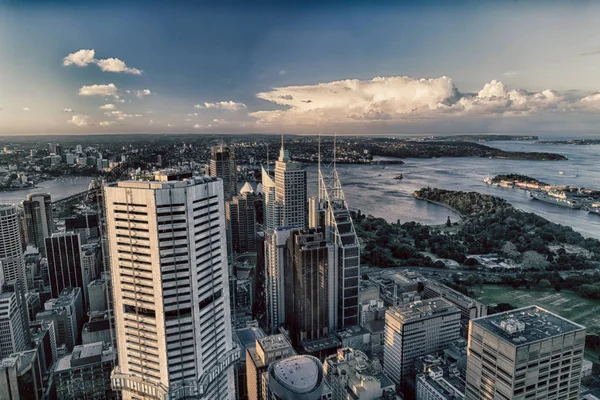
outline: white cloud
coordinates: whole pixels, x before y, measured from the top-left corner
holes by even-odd
[[[129,94],[133,94],[139,98],[143,98],[144,96],[148,96],[152,94],[152,92],[148,89],[145,89],[141,90],[126,90],[125,93]]]
[[[67,108],[63,109],[63,112],[66,113],[70,113],[74,112],[74,110],[70,108]]]
[[[63,65],[68,66],[75,65],[81,67],[94,63],[104,72],[108,72],[125,73],[137,75],[141,75],[142,71],[136,68],[131,68],[127,66],[125,62],[117,58],[95,59],[95,50],[91,49],[82,49],[68,55],[63,59]]]
[[[585,97],[580,100],[580,105],[585,108],[590,109],[600,109],[600,93],[595,93],[597,94],[590,95]]]
[[[96,63],[102,71],[107,72],[120,72],[137,75],[141,75],[142,71],[136,68],[127,67],[125,62],[117,58],[109,58],[105,59],[97,60]]]
[[[213,122],[216,123],[224,123],[227,122],[223,119],[213,119]]]
[[[87,126],[88,124],[89,116],[81,114],[76,114],[75,116],[74,114],[70,120],[68,120],[68,123],[73,124],[77,126]]]
[[[81,67],[87,66],[89,64],[95,61],[95,51],[92,49],[86,50],[88,49],[82,49],[66,56],[63,60],[63,65],[66,66],[75,65]]]
[[[106,85],[103,84],[99,85],[84,86],[79,89],[79,95],[84,96],[116,96],[118,91],[117,87],[112,83]]]
[[[352,79],[321,83],[313,85],[281,87],[257,94],[259,98],[281,106],[279,110],[258,111],[250,114],[264,124],[307,124],[311,125],[345,123],[356,121],[393,120],[399,121],[414,120],[445,115],[527,115],[545,111],[566,110],[570,106],[559,93],[549,90],[533,93],[518,89],[508,90],[502,82],[494,80],[488,83],[477,93],[461,93],[454,85],[450,78],[419,79],[403,76],[397,77],[377,77],[370,80],[362,80]]]
[[[26,107],[25,108],[24,106],[23,111],[28,112],[30,111],[30,108]]]
[[[193,128],[196,129],[201,129],[202,127],[202,125],[198,124],[193,125]]]
[[[206,102],[202,104],[204,105],[198,104],[195,105],[194,108],[217,109],[232,111],[236,111],[245,109],[248,107],[243,103],[231,101],[222,101],[220,102],[214,102],[216,103]]]
[[[515,71],[506,71],[508,72],[504,72],[502,75],[506,77],[513,77],[517,75],[517,72]]]
[[[101,126],[109,126],[117,124],[117,122],[115,121],[103,121],[98,124]]]
[[[116,106],[114,104],[108,103],[110,104],[106,104],[100,107],[100,109],[107,110],[111,110],[116,109]]]
[[[118,120],[123,120],[129,118],[137,117],[138,116],[142,116],[139,114],[135,115],[131,114],[127,114],[119,110],[114,110],[116,111],[105,112],[104,115],[108,116],[117,117]]]

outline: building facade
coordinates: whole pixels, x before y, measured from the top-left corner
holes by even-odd
[[[250,400],[267,400],[267,391],[266,382],[263,378],[267,371],[270,364],[278,360],[292,356],[296,354],[293,348],[284,335],[278,334],[256,339],[255,347],[248,347],[246,350],[246,365],[248,396]]]
[[[469,329],[466,381],[466,398],[471,400],[480,399],[579,399],[579,393],[586,332],[585,328],[537,306],[531,306],[472,320]]]
[[[161,399],[165,396],[175,399],[190,395],[201,396],[208,399],[232,399],[235,392],[231,365],[240,355],[233,346],[230,311],[223,190],[222,181],[216,178],[183,176],[174,171],[159,171],[148,181],[126,181],[105,187],[105,204],[107,215],[114,215],[107,224],[114,296],[114,310],[119,357],[119,364],[113,372],[113,388],[121,390],[125,400],[138,398]]]
[[[49,280],[52,297],[57,298],[66,287],[77,287],[81,289],[84,308],[87,311],[88,297],[88,285],[90,281],[89,271],[84,273],[80,239],[79,234],[69,233],[57,233],[45,239],[47,253]]]
[[[50,194],[28,194],[22,204],[24,214],[25,240],[28,245],[32,245],[38,248],[42,256],[46,257],[45,244],[45,238],[51,235],[53,231],[52,203]]]
[[[266,295],[267,333],[274,334],[277,332],[279,327],[285,323],[286,313],[286,299],[289,293],[286,293],[286,284],[291,285],[291,275],[287,266],[289,260],[286,248],[288,239],[295,229],[282,227],[274,230],[265,232],[265,269],[266,285],[265,283]],[[288,279],[287,283],[283,279]]]
[[[246,182],[240,191],[238,195],[234,196],[231,201],[227,203],[227,216],[229,220],[231,228],[232,250],[236,253],[244,253],[256,251],[256,226],[255,203],[255,194],[250,184]]]
[[[274,362],[269,366],[267,374],[267,400],[328,400],[332,398],[332,392],[325,380],[323,366],[318,358],[306,355],[297,355]]]
[[[223,184],[224,200],[227,201],[231,201],[233,197],[237,192],[236,166],[233,151],[227,146],[220,145],[211,147],[211,154],[209,164],[209,176],[222,179]]]
[[[17,298],[17,293],[13,292],[3,292],[0,286],[0,358],[6,357],[13,353],[23,351],[27,348],[25,335],[29,334],[24,330],[23,313],[19,306]]]
[[[275,226],[291,226],[302,229],[307,226],[307,175],[301,163],[292,161],[287,150],[285,150],[282,142],[282,147],[280,151],[280,155],[275,165],[275,172],[274,176],[275,188],[275,203],[281,205],[280,223]]]

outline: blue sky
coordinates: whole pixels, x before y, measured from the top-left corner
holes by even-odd
[[[600,27],[600,3],[589,1],[533,1],[311,2],[188,2],[128,1],[78,2],[0,1],[0,134],[171,132],[188,132],[391,133],[521,132],[583,135],[597,132],[600,104]]]

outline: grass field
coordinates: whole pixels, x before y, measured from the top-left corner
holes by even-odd
[[[581,298],[576,294],[572,292],[566,291],[557,292],[553,289],[529,289],[521,288],[516,290],[509,286],[493,285],[483,285],[482,290],[478,287],[470,288],[474,290],[476,299],[488,305],[495,305],[499,303],[509,303],[516,307],[520,307],[535,304],[572,321],[587,327],[589,332],[600,333],[600,301]]]

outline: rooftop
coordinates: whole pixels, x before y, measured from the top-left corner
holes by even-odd
[[[272,374],[279,383],[287,389],[294,393],[308,393],[318,387],[322,380],[323,372],[323,368],[319,360],[310,356],[303,355],[286,358],[273,364]]]
[[[411,320],[423,319],[450,313],[460,313],[459,309],[453,304],[446,300],[440,297],[426,300],[400,304],[400,305],[391,308],[387,311],[387,315],[391,315],[405,322]]]
[[[472,320],[472,323],[492,333],[515,346],[519,346],[533,342],[550,338],[572,332],[584,330],[584,327],[550,312],[540,307],[533,305],[514,310]]]
[[[175,187],[180,188],[188,186],[193,186],[212,182],[216,182],[219,178],[217,178],[206,176],[196,176],[192,177],[188,174],[180,173],[176,171],[160,171],[155,174],[151,180],[136,180],[120,181],[115,184],[111,185],[112,186],[128,188],[153,189],[166,189]]]
[[[267,352],[274,351],[285,348],[290,347],[290,344],[283,334],[277,334],[268,336],[257,339],[257,343],[262,347],[263,351]]]
[[[265,333],[260,328],[252,327],[247,327],[245,328],[237,329],[235,332],[238,340],[244,349],[246,348],[254,346],[257,338],[258,339],[265,337]]]

